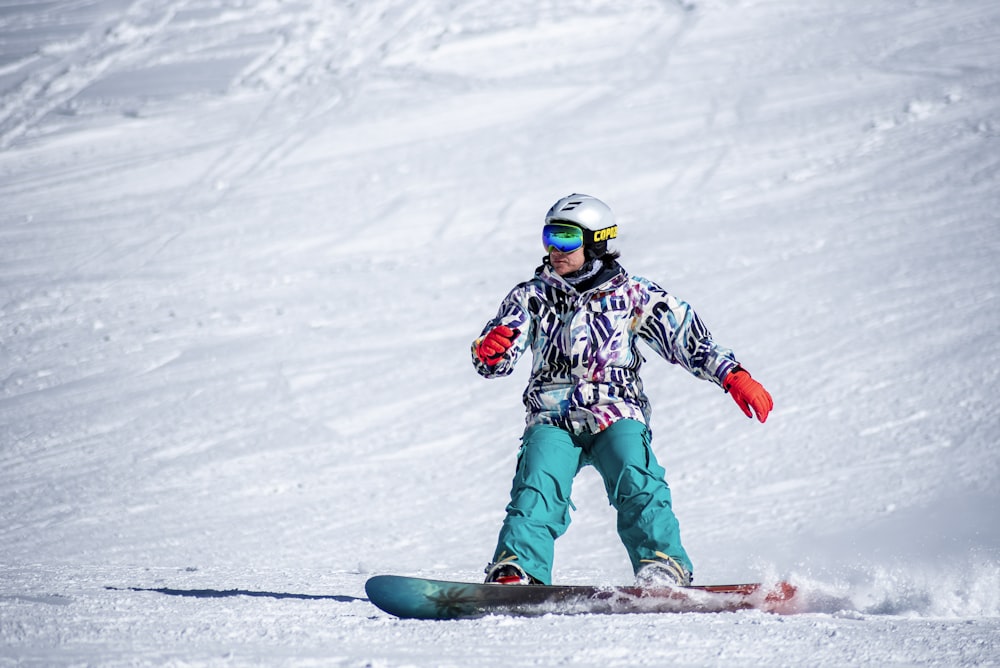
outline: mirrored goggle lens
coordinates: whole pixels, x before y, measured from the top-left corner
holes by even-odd
[[[571,225],[559,224],[554,223],[543,226],[543,247],[548,251],[554,249],[561,252],[572,252],[582,247],[584,243],[584,233],[581,228]]]

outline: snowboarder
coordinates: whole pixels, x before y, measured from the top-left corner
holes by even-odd
[[[531,279],[514,287],[472,346],[473,365],[486,379],[509,375],[525,350],[532,348],[532,371],[523,399],[528,412],[510,498],[492,562],[486,569],[486,582],[509,584],[550,584],[555,539],[568,529],[572,481],[582,466],[593,465],[602,476],[609,499],[617,512],[617,527],[639,585],[690,584],[694,568],[682,544],[665,472],[651,450],[650,407],[638,373],[643,359],[637,344],[642,339],[659,355],[727,391],[747,416],[764,422],[773,406],[771,395],[737,362],[732,351],[715,343],[704,324],[690,306],[647,279],[631,275],[618,263],[619,253],[608,249],[608,241],[618,235],[613,213],[605,203],[589,195],[574,194],[558,200],[546,214],[541,238],[547,254]]]

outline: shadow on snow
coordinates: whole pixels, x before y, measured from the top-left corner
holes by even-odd
[[[368,602],[367,598],[337,595],[319,595],[254,591],[237,589],[227,590],[202,589],[186,590],[182,589],[166,588],[116,587],[108,586],[104,589],[115,591],[152,592],[165,595],[195,598],[222,598],[242,596],[281,599],[310,600],[328,600],[345,603],[358,602]]]

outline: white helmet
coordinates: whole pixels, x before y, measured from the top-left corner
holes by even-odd
[[[610,207],[597,198],[583,194],[572,194],[557,201],[548,211],[545,218],[545,223],[560,222],[568,222],[593,232],[615,226],[615,217]]]
[[[584,244],[588,257],[596,258],[607,254],[607,240],[617,238],[617,228],[614,215],[609,206],[597,198],[583,194],[572,194],[557,201],[548,211],[545,218],[545,224],[564,222],[580,227],[586,231]]]

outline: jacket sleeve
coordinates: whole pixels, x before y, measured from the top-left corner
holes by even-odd
[[[732,350],[716,344],[707,328],[689,304],[676,298],[654,283],[645,279],[635,278],[638,283],[640,311],[638,335],[666,360],[681,366],[697,377],[714,382],[721,387],[723,379],[738,365]]]
[[[497,315],[486,324],[481,333],[473,342],[471,347],[472,361],[477,373],[486,378],[503,377],[512,373],[517,361],[529,346],[532,335],[530,314],[527,305],[527,288],[523,284],[514,288],[501,303]],[[487,333],[498,325],[504,325],[519,332],[512,346],[498,363],[492,367],[483,363],[476,354],[479,345]]]

